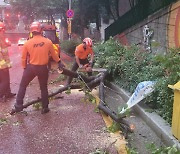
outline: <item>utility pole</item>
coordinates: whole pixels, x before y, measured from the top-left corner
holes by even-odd
[[[71,18],[69,17],[67,18],[68,28],[69,40],[71,40],[71,25],[72,27],[71,22]],[[71,10],[71,4],[72,0],[68,0],[69,4],[69,10]]]
[[[67,0],[69,1],[69,10],[71,10],[71,0]]]

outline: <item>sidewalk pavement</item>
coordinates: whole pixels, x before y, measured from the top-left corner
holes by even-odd
[[[84,101],[85,96],[83,92],[78,90],[72,90],[70,95],[68,95],[64,92],[55,96],[60,96],[60,98],[55,99],[51,99],[49,104],[50,112],[46,114],[41,114],[40,110],[37,110],[37,107],[30,106],[23,111],[25,112],[17,113],[14,115],[10,115],[9,113],[13,107],[15,102],[15,98],[9,100],[5,103],[1,102],[0,115],[0,139],[0,154],[69,154],[89,154],[99,150],[108,152],[111,154],[117,154],[117,150],[114,143],[117,143],[117,137],[110,134],[107,130],[107,128],[101,114],[94,111],[96,106],[96,105],[89,102]],[[14,67],[10,70],[12,91],[17,92],[22,74],[22,69],[20,66],[20,56],[17,56],[14,62]],[[28,102],[37,99],[40,95],[39,85],[36,77],[30,84],[27,89],[25,98],[23,102]],[[63,82],[56,82],[58,77],[63,76],[55,71],[50,75],[49,80],[49,92],[56,90]],[[119,136],[123,141],[123,138],[119,134],[118,138]]]
[[[41,112],[34,107],[30,106],[23,111],[25,112],[13,114],[12,116],[8,114],[14,104],[15,100],[16,99],[12,99],[5,103],[1,103],[0,114],[0,139],[0,154],[67,154],[88,154],[97,150],[95,149],[100,149],[104,151],[107,151],[112,154],[117,154],[117,151],[114,145],[117,139],[112,137],[108,131],[100,113],[96,113],[95,110],[96,105],[91,103],[84,100],[84,93],[77,90],[72,90],[70,96],[64,93],[57,95],[62,97],[59,99],[52,99],[49,104],[50,112],[46,114],[42,115]],[[28,88],[27,93],[25,100],[26,101],[37,98],[39,94],[37,80],[35,80],[30,84],[34,85]],[[52,84],[50,90],[54,90]]]

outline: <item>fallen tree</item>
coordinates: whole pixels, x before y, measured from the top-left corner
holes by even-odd
[[[125,119],[124,121],[124,117],[119,117],[115,112],[111,110],[105,102],[104,89],[104,81],[106,77],[107,73],[108,74],[106,69],[95,69],[93,70],[98,72],[100,73],[95,76],[92,76],[88,77],[82,74],[82,73],[70,71],[70,70],[63,68],[62,70],[62,74],[75,78],[77,78],[83,82],[86,89],[89,91],[98,86],[99,86],[99,94],[100,102],[98,106],[98,108],[108,115],[115,121],[119,123],[121,123],[121,128],[125,130],[125,132],[132,132],[132,131],[129,124]],[[81,86],[83,85],[81,84],[68,84],[70,85],[66,85],[53,92],[48,95],[49,98],[54,96],[65,91],[69,89],[80,89],[85,88]],[[38,99],[25,103],[22,108],[26,108],[31,105],[41,102],[42,99],[40,98],[36,98]],[[16,111],[12,111],[11,114],[14,114],[15,112]]]
[[[82,74],[82,73],[70,71],[70,70],[63,68],[62,74],[67,75],[65,76],[70,76],[74,78],[78,78],[82,81],[83,81],[85,85],[88,90],[92,90],[94,88],[99,85],[101,80],[105,80],[104,79],[107,74],[107,72],[108,71],[104,70],[97,75],[95,76],[90,76],[88,77]],[[54,92],[50,93],[48,96],[49,98],[54,96],[65,91],[69,89],[82,89],[82,85],[80,84],[68,84],[70,85],[65,85],[65,86],[60,88]],[[37,98],[36,100],[33,100],[23,105],[23,108],[27,108],[27,107],[36,103],[41,102],[41,98]],[[97,69],[96,70],[97,72]]]

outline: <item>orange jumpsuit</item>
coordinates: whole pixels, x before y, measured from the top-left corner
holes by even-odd
[[[23,101],[28,84],[37,76],[39,82],[41,93],[42,108],[44,109],[48,108],[49,101],[48,98],[48,91],[47,87],[48,77],[48,71],[47,66],[49,58],[49,54],[51,54],[51,55],[54,60],[54,61],[59,62],[60,60],[59,56],[55,53],[52,42],[48,39],[40,35],[35,35],[23,45],[22,55],[21,60],[22,58],[22,66],[24,69],[23,75],[21,81],[19,89],[17,96],[15,107],[16,110],[19,111],[23,110]]]
[[[79,60],[79,62],[82,66],[83,65],[89,64],[88,57],[89,55],[93,55],[94,53],[92,49],[92,47],[86,46],[86,48],[84,48],[84,44],[81,44],[77,46],[75,50],[75,54],[76,58],[80,59]],[[75,61],[73,64],[71,71],[75,71],[77,70],[79,66],[76,60]],[[70,84],[72,80],[72,77],[68,77],[67,82],[66,84]],[[90,76],[92,75],[92,72],[87,72],[89,77]]]

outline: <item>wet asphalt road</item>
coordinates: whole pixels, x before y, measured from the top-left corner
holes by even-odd
[[[12,116],[9,114],[15,102],[15,98],[9,100],[5,103],[0,102],[1,103],[0,114],[0,154],[88,154],[97,150],[95,149],[101,149],[107,151],[111,154],[116,154],[117,152],[114,146],[115,141],[106,130],[106,126],[100,113],[97,113],[94,111],[96,106],[95,104],[89,103],[83,101],[84,93],[77,90],[72,90],[70,95],[63,93],[58,95],[64,97],[60,99],[55,99],[51,100],[49,106],[50,112],[44,115],[41,114],[39,110],[31,106],[24,110],[25,112],[16,114]],[[18,92],[19,85],[23,70],[22,71],[20,60],[21,51],[17,45],[13,45],[10,48],[10,57],[13,63],[13,67],[10,69],[11,85],[12,92]],[[34,79],[27,89],[26,95],[24,101],[27,102],[31,100],[35,99],[40,96],[40,92],[38,83],[36,78]],[[63,82],[59,82],[61,83],[49,84],[49,92],[54,90],[58,88],[60,84],[63,84]],[[60,75],[56,71],[52,74],[50,74],[49,83],[55,80]]]

